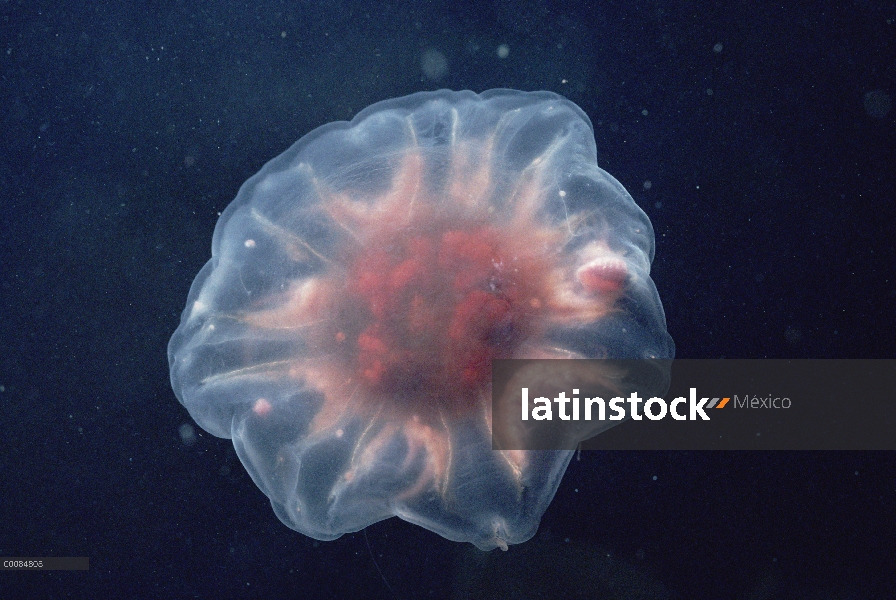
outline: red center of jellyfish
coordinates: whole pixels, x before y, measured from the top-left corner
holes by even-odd
[[[351,259],[346,294],[340,300],[338,337],[354,349],[353,368],[361,381],[380,392],[410,398],[450,399],[449,405],[466,404],[477,400],[470,390],[484,385],[490,376],[492,359],[510,357],[520,342],[530,335],[543,302],[534,275],[542,272],[538,261],[508,249],[515,245],[493,226],[474,224],[459,228],[455,222],[441,226],[428,224],[426,233],[415,233],[417,227],[366,245],[365,250]]]

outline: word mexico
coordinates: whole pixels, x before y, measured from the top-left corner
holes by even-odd
[[[557,405],[558,419],[578,421],[582,413],[585,421],[598,420],[621,421],[627,418],[640,420],[645,416],[650,420],[660,420],[669,415],[676,420],[711,420],[703,408],[714,408],[719,399],[703,397],[698,399],[696,388],[691,387],[689,398],[677,397],[668,404],[663,398],[651,397],[645,401],[634,391],[627,398],[614,397],[607,401],[600,397],[579,399],[579,389],[572,389],[573,397],[567,397],[564,391],[552,400]],[[553,420],[553,409],[551,400],[545,397],[532,398],[531,418],[538,421]],[[521,393],[522,421],[528,421],[530,416],[529,388],[523,387]],[[643,411],[639,413],[639,407],[643,401]],[[571,402],[571,415],[568,409]],[[687,409],[686,413],[678,412]],[[727,402],[727,398],[722,401]]]

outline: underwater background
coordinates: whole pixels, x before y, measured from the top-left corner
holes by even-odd
[[[694,598],[893,598],[896,495],[896,456],[890,452],[583,452],[574,459],[533,540],[488,554],[393,518],[332,542],[317,542],[282,526],[241,465],[229,440],[216,439],[196,427],[171,390],[165,346],[180,320],[190,283],[208,258],[215,222],[244,181],[312,128],[351,117],[374,102],[424,90],[505,88],[555,91],[579,105],[593,122],[600,166],[622,182],[654,225],[657,251],[652,270],[679,358],[893,358],[896,335],[896,192],[896,2],[527,2],[169,1],[87,3],[3,0],[0,4],[0,92],[3,147],[0,174],[0,556],[88,556],[90,571],[0,572],[0,597],[295,597],[448,598],[485,597]]]

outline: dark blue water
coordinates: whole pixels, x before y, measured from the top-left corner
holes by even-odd
[[[229,443],[196,430],[170,389],[165,345],[177,325],[191,281],[210,255],[211,234],[219,214],[250,175],[308,131],[327,122],[347,119],[374,102],[422,90],[507,88],[557,91],[583,108],[594,125],[599,164],[622,182],[653,222],[656,234],[655,280],[679,358],[893,358],[896,332],[893,229],[896,165],[896,3],[840,3],[484,2],[471,7],[456,3],[276,2],[30,2],[1,2],[0,307],[0,556],[90,556],[89,572],[1,573],[0,595],[12,597],[482,597],[733,598],[886,598],[892,595],[896,457],[891,453],[585,453],[573,462],[533,541],[488,555],[393,518],[333,542],[316,542],[284,527],[244,471]]]

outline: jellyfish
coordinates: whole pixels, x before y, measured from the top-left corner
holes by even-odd
[[[176,396],[204,431],[232,440],[238,457],[284,524],[316,540],[331,540],[395,515],[451,540],[471,542],[484,551],[523,542],[533,537],[573,455],[569,450],[495,450],[491,442],[491,363],[499,358],[671,358],[674,351],[657,291],[649,275],[655,245],[651,223],[619,182],[597,166],[594,133],[589,119],[577,105],[554,93],[492,90],[480,94],[442,90],[383,101],[364,109],[352,121],[327,124],[309,133],[247,181],[214,227],[211,258],[193,281],[181,321],[168,346],[171,380]]]

